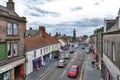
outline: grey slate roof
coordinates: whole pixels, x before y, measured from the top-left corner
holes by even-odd
[[[110,32],[119,30],[119,22],[118,22],[110,28],[107,32]]]
[[[26,36],[30,36],[29,35],[33,36],[40,30],[35,29],[37,30],[26,30]]]
[[[5,12],[5,13],[11,15],[9,16],[14,16],[19,17],[15,11],[11,11],[6,7],[0,5],[0,11]],[[4,14],[3,13],[3,15],[4,15]]]

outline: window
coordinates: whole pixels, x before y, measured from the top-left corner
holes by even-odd
[[[15,57],[18,53],[18,45],[19,44],[15,43],[13,45],[13,53]]]
[[[42,49],[40,49],[40,53],[42,54]]]
[[[107,51],[106,52],[107,47],[106,40],[104,40],[104,52],[106,55]]]
[[[107,45],[107,53],[110,58],[110,42],[108,42]]]
[[[49,52],[50,50],[50,45],[49,47]]]
[[[45,52],[45,47],[44,49],[44,54]]]
[[[18,32],[18,27],[15,23],[13,27],[13,34],[17,34]]]
[[[10,23],[8,23],[7,29],[7,33],[10,34],[12,34],[12,24]]]
[[[36,56],[36,51],[34,51],[34,59]]]
[[[12,54],[14,56],[18,55],[18,43],[8,43],[7,45],[7,49],[8,57],[12,57]]]
[[[14,34],[14,35],[18,34],[18,28],[17,24],[8,23],[7,30],[7,34],[11,35]]]
[[[8,57],[11,57],[12,55],[12,44],[10,43],[7,44],[7,49]]]
[[[113,60],[114,62],[116,57],[115,56],[115,43],[112,43],[112,50]]]

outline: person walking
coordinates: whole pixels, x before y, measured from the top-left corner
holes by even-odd
[[[94,67],[95,61],[92,61],[92,67]]]

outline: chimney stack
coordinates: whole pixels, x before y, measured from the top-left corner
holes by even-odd
[[[47,36],[46,35],[46,33],[45,26],[40,26],[39,28],[40,32],[40,36],[43,37]]]
[[[13,0],[8,0],[7,4],[7,8],[12,11],[15,11],[14,4]]]

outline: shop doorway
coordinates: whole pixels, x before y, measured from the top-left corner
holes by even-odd
[[[33,71],[36,71],[40,69],[41,65],[41,59],[39,58],[34,60],[33,61]]]
[[[18,65],[20,66],[15,67],[15,73],[14,71],[15,76],[15,80],[22,80],[24,76],[24,66],[22,65]]]

